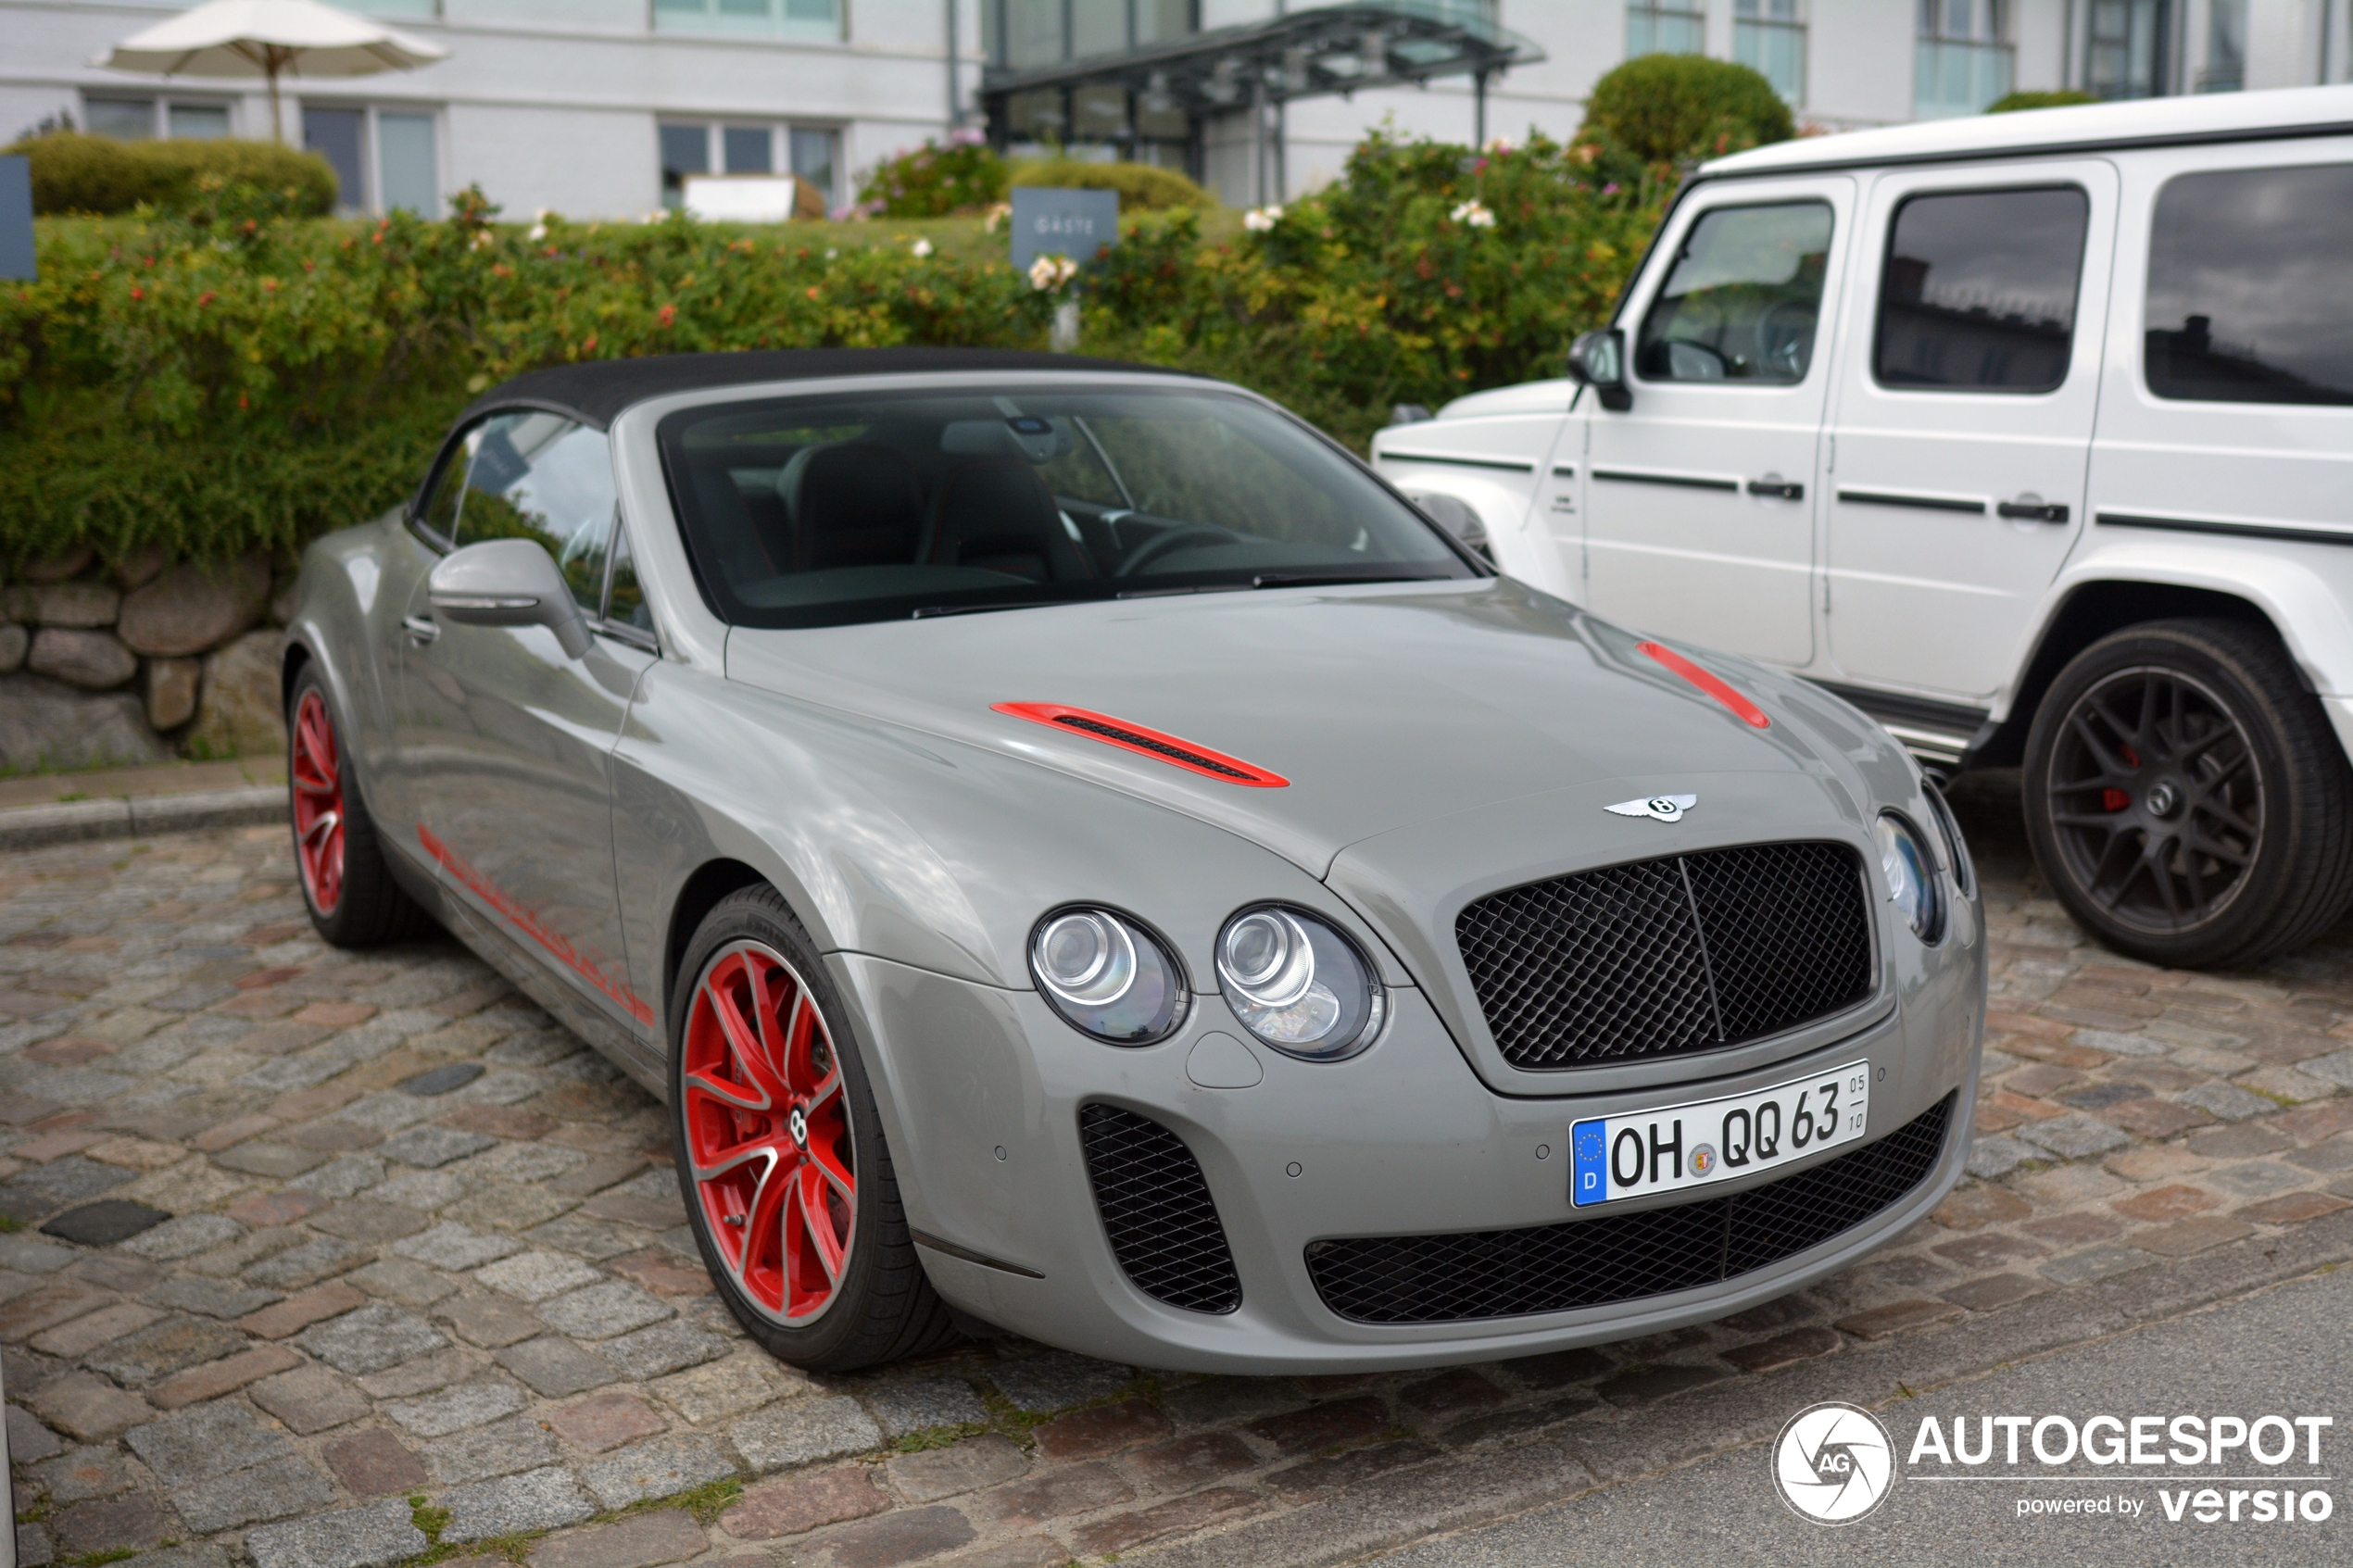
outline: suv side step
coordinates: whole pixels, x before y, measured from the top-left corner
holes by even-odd
[[[1813,681],[1815,685],[1846,701],[1878,721],[1925,765],[1945,772],[1958,768],[1977,742],[1989,719],[1986,710],[1824,681]]]

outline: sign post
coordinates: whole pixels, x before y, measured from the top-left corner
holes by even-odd
[[[1093,261],[1101,248],[1117,243],[1118,195],[1115,192],[1062,188],[1015,187],[1013,192],[1011,261],[1017,271],[1027,272],[1040,257],[1063,256],[1082,269]],[[1076,348],[1079,332],[1078,302],[1074,293],[1059,302],[1051,341],[1054,349],[1065,352]]]
[[[37,281],[37,271],[29,158],[22,156],[0,157],[0,278],[23,281]]]

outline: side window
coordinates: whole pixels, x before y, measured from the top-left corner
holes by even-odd
[[[1902,201],[1892,222],[1879,298],[1873,364],[1874,378],[1885,387],[2037,393],[2058,388],[2068,374],[2088,216],[2088,198],[2078,187],[1917,194]]]
[[[422,525],[431,533],[442,540],[452,539],[457,526],[465,477],[479,432],[478,426],[453,443],[426,498]]]
[[[2163,399],[2353,406],[2353,164],[2195,173],[2171,179],[2159,193],[2153,214],[2145,315],[2145,372],[2150,391]]]
[[[492,416],[471,439],[472,458],[454,542],[460,546],[503,537],[529,537],[541,543],[555,558],[583,608],[595,615],[602,600],[607,549],[618,506],[608,443],[604,433],[552,413],[531,411]]]
[[[609,623],[635,630],[650,639],[654,634],[654,626],[635,568],[627,529],[616,524],[610,583],[605,619]]]
[[[1832,209],[1821,201],[1710,209],[1688,229],[1665,285],[1642,321],[1635,356],[1638,375],[1659,382],[1740,382],[1790,385],[1804,380],[1810,363],[1833,225]]]

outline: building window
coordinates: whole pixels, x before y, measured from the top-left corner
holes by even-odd
[[[2233,92],[2244,90],[2247,14],[2246,0],[2208,0],[2206,59],[2196,82],[2200,93]]]
[[[1924,119],[1975,115],[2012,90],[2015,56],[2007,32],[2007,6],[2003,0],[1919,0],[1914,118]]]
[[[2086,53],[2086,90],[2096,98],[2107,100],[2137,99],[2160,95],[2167,92],[2170,73],[2167,47],[2171,22],[2170,0],[2093,0],[2090,9],[2088,47]]]
[[[763,34],[787,39],[835,42],[843,38],[846,0],[654,0],[653,16],[656,31]]]
[[[838,132],[828,128],[782,127],[767,124],[722,124],[662,121],[658,127],[663,207],[673,209],[684,207],[685,181],[689,175],[761,175],[786,169],[815,189],[829,207],[837,205]]]
[[[1735,0],[1734,58],[1760,72],[1784,99],[1795,104],[1805,97],[1806,32],[1797,0]]]
[[[163,138],[192,140],[221,139],[232,135],[231,108],[226,103],[138,96],[96,96],[84,98],[82,124],[90,133],[128,141]]]
[[[1698,0],[1629,0],[1627,18],[1627,54],[1629,58],[1656,53],[1705,53],[1705,18]]]
[[[989,66],[1019,71],[1095,55],[1120,53],[1135,47],[1181,38],[1199,30],[1198,0],[983,0],[983,35]],[[1465,6],[1484,7],[1489,0],[1424,0],[1452,9]]]
[[[843,198],[837,184],[839,161],[839,132],[834,129],[794,128],[789,131],[790,171],[817,190],[830,208],[840,205]]]
[[[338,210],[348,213],[408,210],[428,219],[440,215],[439,173],[434,119],[429,111],[304,104],[300,112],[304,146],[327,160],[338,175]]]

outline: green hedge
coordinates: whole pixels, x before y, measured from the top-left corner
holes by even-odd
[[[1579,141],[1614,145],[1645,165],[1676,165],[1719,157],[1793,137],[1795,130],[1790,108],[1762,74],[1744,65],[1694,55],[1655,54],[1630,59],[1600,77],[1592,91]]]
[[[2090,94],[2076,90],[2013,92],[1994,101],[1982,112],[1991,114],[2087,105],[2098,102]]]
[[[410,488],[446,423],[474,392],[541,364],[669,351],[910,344],[1042,346],[1056,301],[1002,261],[902,241],[879,224],[752,227],[693,223],[505,225],[472,193],[445,221],[400,214],[374,222],[183,216],[38,221],[41,282],[0,285],[0,557],[35,560],[86,543],[111,559],[150,545],[205,558],[261,547],[289,553],[311,536],[381,511]],[[1438,403],[1469,390],[1558,373],[1567,340],[1602,318],[1657,220],[1655,207],[1598,180],[1583,154],[1540,139],[1502,154],[1376,136],[1356,151],[1340,183],[1291,206],[1271,230],[1209,240],[1189,208],[1125,218],[1122,243],[1086,276],[1084,351],[1196,368],[1257,387],[1361,447],[1396,402]]]
[[[337,177],[324,158],[272,143],[237,140],[129,142],[69,132],[54,132],[23,139],[4,150],[28,157],[35,212],[43,215],[129,213],[142,205],[194,210],[216,200],[225,187],[244,185],[289,216],[322,216],[333,211],[337,194]]]
[[[1120,197],[1122,214],[1188,207],[1199,210],[1217,207],[1217,199],[1198,183],[1177,171],[1130,162],[1099,162],[1064,157],[1024,161],[1011,167],[1010,185],[1114,191]]]

